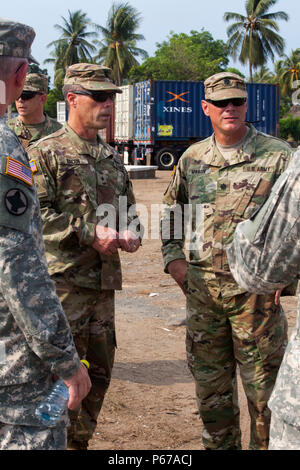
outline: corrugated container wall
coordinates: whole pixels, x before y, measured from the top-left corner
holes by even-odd
[[[190,138],[206,137],[212,133],[212,129],[210,121],[204,114],[201,107],[201,102],[204,98],[204,86],[202,82],[170,81],[158,81],[154,83],[155,103],[155,113],[156,131],[155,140],[166,140],[167,137],[173,140],[178,140]]]
[[[63,124],[66,122],[67,118],[67,109],[65,101],[57,101],[56,105],[57,109],[57,121],[62,124]]]
[[[115,133],[114,138],[116,142],[127,142],[133,140],[133,135],[134,131],[133,126],[133,85],[128,85],[124,86],[121,86],[122,94],[117,93],[115,103]]]
[[[152,118],[153,110],[150,108],[154,106],[154,97],[151,91],[151,81],[145,81],[134,84],[134,138],[137,143],[151,143],[152,129]]]
[[[208,137],[212,132],[212,127],[209,118],[204,115],[201,106],[201,101],[204,97],[204,82],[170,81],[147,81],[135,84],[134,97],[134,137],[136,143],[152,144],[156,141],[176,141],[192,139],[200,139]],[[257,84],[247,84],[249,102],[246,120],[254,124],[257,129],[263,132],[274,135],[278,135],[279,107],[279,100],[278,89],[277,85]]]
[[[247,84],[248,100],[248,110],[246,118],[248,122],[251,122],[260,131],[270,135],[279,136],[279,92],[280,94],[279,85],[263,84],[256,83],[254,84]]]

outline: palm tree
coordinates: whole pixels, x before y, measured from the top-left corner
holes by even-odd
[[[238,57],[242,64],[249,62],[250,83],[253,81],[253,69],[265,64],[269,58],[274,61],[275,52],[280,55],[283,53],[285,45],[284,39],[278,34],[279,28],[276,20],[283,20],[287,21],[289,17],[285,12],[281,11],[273,13],[269,13],[270,8],[276,4],[277,0],[246,0],[245,9],[246,7],[246,16],[232,12],[225,12],[224,17],[225,22],[234,21],[227,29],[228,41],[229,49],[234,60]]]
[[[257,70],[253,76],[253,79],[254,83],[273,83],[275,79],[275,77],[273,73],[265,66],[263,65]]]
[[[54,86],[61,89],[63,80],[65,73],[65,67],[63,64],[63,59],[65,51],[67,46],[61,42],[55,45],[54,50],[50,52],[50,56],[52,56],[45,60],[44,59],[44,64],[52,64],[54,67]]]
[[[300,48],[297,49],[292,50],[290,56],[284,55],[283,59],[279,60],[277,64],[279,81],[281,85],[282,89],[282,95],[290,95],[293,88],[293,83],[300,79]]]
[[[91,23],[86,14],[80,10],[73,12],[68,11],[69,15],[68,19],[62,17],[63,22],[63,26],[56,24],[54,26],[61,34],[60,38],[50,43],[47,47],[54,47],[54,50],[49,54],[53,57],[45,60],[45,63],[54,63],[55,72],[63,76],[67,66],[81,62],[88,62],[92,61],[92,53],[96,52],[95,46],[88,41],[88,40],[97,38],[96,32],[89,31],[87,30]]]
[[[108,16],[106,27],[95,25],[97,29],[101,31],[103,38],[99,44],[100,48],[97,58],[104,64],[112,69],[114,80],[117,85],[121,85],[124,78],[128,76],[130,68],[139,64],[136,58],[138,56],[145,58],[149,56],[145,50],[136,47],[136,42],[145,39],[143,35],[135,33],[141,22],[141,17],[137,10],[127,3],[123,3],[117,4],[113,3]]]

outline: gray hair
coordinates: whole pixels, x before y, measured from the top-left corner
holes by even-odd
[[[64,85],[62,89],[63,96],[67,106],[68,108],[68,104],[67,95],[69,92],[78,91],[84,91],[84,88],[82,86],[78,85]]]

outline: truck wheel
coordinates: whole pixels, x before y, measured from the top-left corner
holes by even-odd
[[[177,162],[177,153],[174,149],[168,148],[164,148],[157,152],[155,156],[155,160],[158,167],[162,170],[172,170],[174,166]]]

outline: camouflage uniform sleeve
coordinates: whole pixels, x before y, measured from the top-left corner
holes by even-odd
[[[67,212],[58,212],[55,208],[57,177],[57,159],[55,152],[49,151],[44,152],[36,146],[30,148],[28,152],[30,159],[34,161],[37,167],[37,171],[35,174],[35,180],[40,201],[41,212],[43,223],[43,234],[45,241],[47,241],[48,246],[52,245],[56,248],[67,240],[75,233],[82,245],[92,245],[94,241],[95,224],[87,221],[88,214],[77,217]]]
[[[54,373],[64,378],[69,377],[75,373],[79,366],[79,359],[67,320],[56,294],[55,287],[49,277],[46,261],[43,250],[41,226],[37,194],[29,172],[24,173],[27,167],[20,161],[12,159],[19,171],[12,166],[10,174],[8,163],[12,157],[0,156],[0,292],[4,299],[11,315],[22,332],[29,348]],[[24,177],[25,182],[21,179],[20,174]],[[6,325],[11,321],[7,318]]]
[[[289,167],[276,182],[268,199],[259,212],[246,221],[241,223],[237,227],[232,244],[227,247],[227,254],[231,271],[237,283],[248,291],[260,294],[271,292],[289,285],[292,281],[299,277],[300,255],[300,209],[299,204],[300,182],[300,152],[298,151],[295,155]]]
[[[73,340],[69,325],[56,294],[55,287],[49,276],[46,263],[41,260],[41,254],[39,248],[32,235],[26,234],[0,225],[0,279],[1,291],[8,306],[9,310],[18,326],[23,333],[29,347],[43,362],[52,372],[65,379],[73,375],[78,369],[80,362]]]
[[[168,264],[177,259],[186,259],[184,252],[185,234],[184,205],[189,203],[188,202],[187,186],[183,168],[183,159],[181,158],[170,183],[164,195],[163,202],[163,210],[161,220],[161,229],[162,251],[164,263],[164,269],[167,274],[168,272]]]

